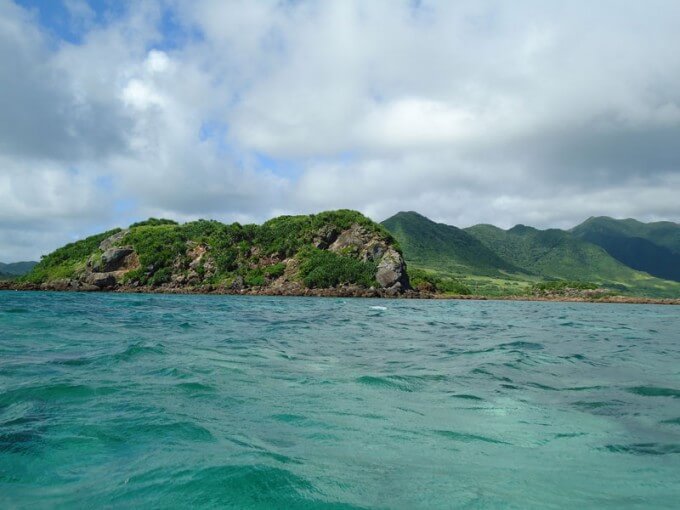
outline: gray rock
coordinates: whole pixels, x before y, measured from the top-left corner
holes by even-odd
[[[86,276],[84,283],[95,286],[101,289],[110,288],[116,285],[116,278],[113,274],[107,273],[91,273]]]
[[[107,238],[100,243],[99,248],[101,251],[105,251],[112,247],[116,243],[124,238],[129,231],[129,229],[125,229]]]
[[[401,255],[393,248],[389,247],[378,263],[376,278],[381,287],[386,289],[393,288],[398,284],[397,290],[408,289],[409,287],[405,269],[405,264]]]
[[[244,287],[244,281],[243,277],[239,276],[237,276],[234,280],[231,285],[231,289],[236,290],[242,290]]]
[[[338,233],[335,227],[328,225],[326,225],[319,230],[313,241],[314,246],[320,249],[326,249],[337,239]]]
[[[126,263],[126,258],[135,251],[130,247],[119,247],[117,248],[110,248],[105,251],[104,252],[101,257],[101,266],[97,268],[99,272],[109,272],[118,270]]]

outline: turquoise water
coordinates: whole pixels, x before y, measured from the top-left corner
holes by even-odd
[[[677,508],[680,503],[680,307],[560,303],[385,300],[0,292],[0,508],[333,508]]]

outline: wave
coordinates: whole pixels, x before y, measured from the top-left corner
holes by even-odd
[[[434,430],[433,432],[438,435],[446,438],[451,440],[469,443],[470,442],[480,442],[496,444],[510,444],[510,443],[485,436],[478,435],[447,430]]]
[[[661,387],[651,386],[636,386],[625,389],[630,393],[642,396],[655,397],[665,397],[680,398],[680,390],[672,388]]]
[[[375,376],[363,376],[355,380],[360,384],[373,387],[383,388],[397,390],[407,392],[412,392],[417,391],[430,382],[444,381],[448,378],[443,375],[403,376],[398,375],[392,375],[383,377]]]
[[[659,455],[676,454],[680,453],[680,444],[672,444],[656,443],[619,444],[614,444],[606,445],[599,449],[615,453],[624,453],[638,455]]]

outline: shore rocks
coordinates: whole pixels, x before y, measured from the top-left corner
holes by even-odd
[[[116,275],[109,272],[103,273],[90,273],[86,275],[84,282],[86,284],[98,287],[100,289],[106,289],[115,286],[117,282]]]

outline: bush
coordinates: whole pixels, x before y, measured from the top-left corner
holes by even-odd
[[[274,279],[278,278],[283,275],[286,268],[286,264],[282,263],[278,263],[273,265],[269,266],[264,269],[264,274],[268,277]]]
[[[365,262],[328,251],[320,250],[316,248],[309,248],[302,251],[300,255],[300,274],[305,285],[310,288],[321,288],[334,287],[341,284],[355,284],[365,287],[377,286],[375,279],[377,268],[376,264],[371,262]]]
[[[143,226],[150,226],[173,225],[179,225],[176,221],[168,219],[158,219],[153,217],[146,220],[138,222],[131,224],[129,228],[133,228]]]
[[[252,287],[257,287],[265,285],[265,278],[262,269],[256,269],[248,272],[244,277],[244,282],[247,286]]]
[[[468,287],[453,277],[443,277],[421,269],[413,269],[408,271],[411,285],[415,288],[421,290],[427,290],[433,292],[466,295],[470,295],[471,291]]]

